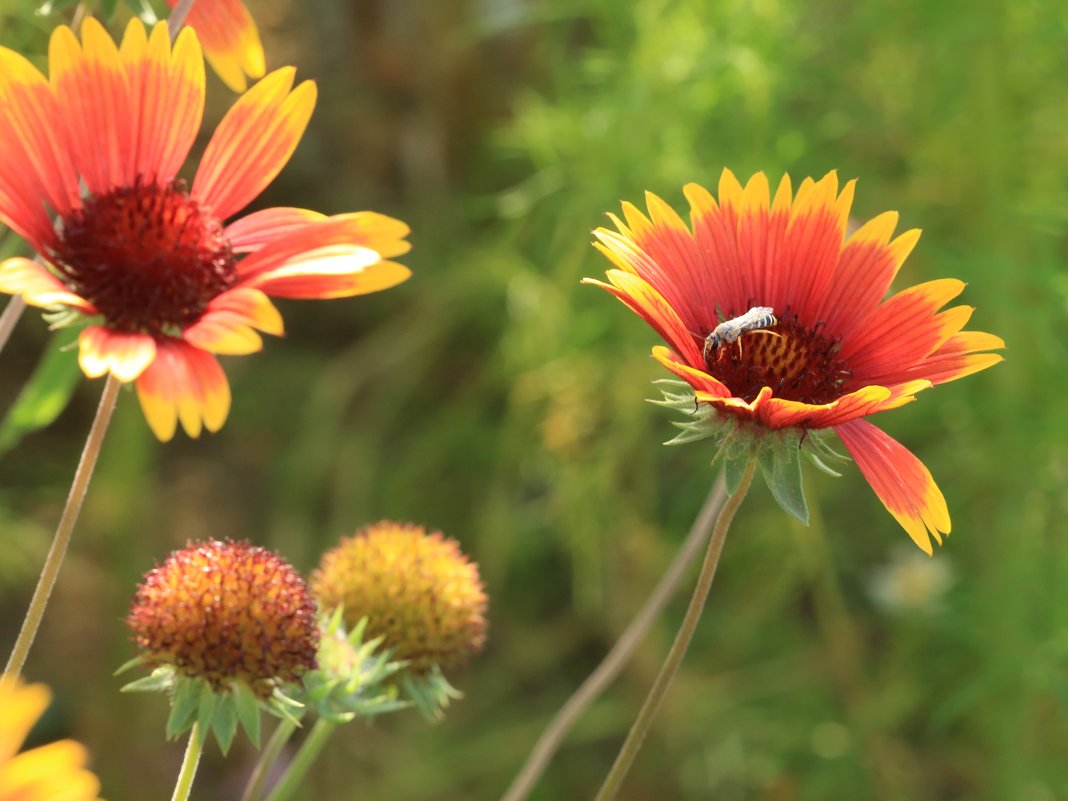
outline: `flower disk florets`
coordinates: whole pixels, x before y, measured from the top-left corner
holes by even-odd
[[[270,551],[244,542],[206,541],[172,553],[163,564],[148,573],[138,589],[127,622],[149,665],[172,665],[180,675],[206,680],[218,692],[237,681],[248,686],[261,698],[267,697],[278,683],[294,682],[305,670],[314,668],[319,636],[315,605],[303,579],[289,564]]]
[[[394,658],[408,660],[411,671],[425,674],[436,665],[446,669],[461,663],[483,646],[485,639],[487,597],[482,586],[477,567],[462,554],[457,543],[438,532],[427,533],[421,526],[383,522],[364,528],[325,554],[311,579],[312,590],[324,611],[342,607],[346,625],[352,627],[367,617],[366,637],[384,637],[383,647],[392,649]]]
[[[163,186],[138,180],[133,186],[116,189],[105,195],[87,198],[82,207],[62,219],[51,257],[69,288],[98,308],[112,329],[157,335],[175,332],[195,322],[212,299],[236,284],[235,259],[220,220],[190,197],[183,182],[177,180]]]

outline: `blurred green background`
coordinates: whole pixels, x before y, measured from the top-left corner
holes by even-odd
[[[620,798],[803,801],[835,798],[1048,801],[1068,798],[1068,393],[1068,246],[1068,6],[1055,0],[846,2],[611,0],[251,1],[273,67],[293,62],[320,85],[320,104],[296,157],[256,205],[302,205],[330,213],[371,207],[412,224],[411,281],[381,295],[319,303],[282,303],[289,334],[252,358],[225,359],[235,406],[220,434],[157,444],[130,393],[124,393],[27,675],[52,685],[58,697],[38,736],[72,735],[88,743],[108,801],[168,797],[183,745],[164,742],[165,699],[120,694],[112,671],[134,654],[121,622],[140,576],[172,549],[204,536],[252,538],[308,571],[338,538],[382,517],[418,522],[453,535],[480,565],[492,603],[488,649],[451,680],[466,694],[436,727],[407,712],[338,731],[308,783],[302,799],[498,799],[552,713],[604,655],[671,558],[715,476],[706,447],[665,448],[671,415],[645,402],[665,373],[648,355],[656,334],[606,294],[577,283],[608,265],[588,244],[605,213],[650,188],[681,209],[684,182],[715,184],[725,164],[740,174],[859,177],[854,216],[862,221],[890,208],[925,233],[896,286],[952,275],[969,283],[962,301],[977,307],[971,326],[1006,338],[1006,363],[938,390],[877,421],[925,461],[947,496],[955,533],[928,561],[880,505],[852,464],[841,479],[808,475],[815,520],[807,530],[789,519],[758,486],[737,516],[698,636]],[[102,383],[83,381],[70,408],[50,427],[23,440],[0,461],[0,651],[12,642],[65,496]],[[589,799],[607,769],[674,634],[691,580],[612,689],[583,718],[531,798]],[[38,314],[26,314],[3,357],[0,397],[7,409],[48,339]],[[225,760],[209,748],[193,793],[205,801],[237,798],[255,754],[242,740]],[[40,55],[56,19],[4,0],[0,42]],[[233,99],[211,76],[206,132]]]

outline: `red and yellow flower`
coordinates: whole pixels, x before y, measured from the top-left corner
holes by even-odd
[[[200,0],[192,4],[184,23],[196,31],[202,45],[207,62],[226,85],[236,92],[244,92],[247,87],[247,78],[260,79],[265,73],[265,56],[258,30],[250,13],[241,0]],[[166,0],[172,9],[178,5],[179,0]]]
[[[617,230],[597,229],[595,246],[618,267],[607,272],[608,283],[585,279],[608,290],[649,323],[670,346],[653,348],[654,357],[692,387],[699,402],[712,405],[718,412],[764,430],[834,429],[881,501],[920,548],[931,554],[932,542],[951,530],[946,501],[926,467],[908,450],[864,418],[911,402],[919,391],[989,368],[1003,357],[985,351],[1005,347],[1000,337],[963,329],[974,309],[962,305],[939,311],[965,287],[956,279],[933,280],[885,297],[893,279],[920,236],[916,229],[894,236],[898,213],[884,212],[847,237],[846,228],[855,181],[840,189],[834,172],[817,181],[805,179],[794,194],[789,177],[784,177],[772,198],[767,177],[759,172],[743,187],[729,170],[723,171],[717,198],[696,183],[683,188],[690,205],[690,226],[658,196],[647,194],[648,217],[629,203],[623,205],[623,221],[612,215]],[[758,306],[772,307],[778,322],[768,330],[748,332],[734,343],[706,349],[704,340],[721,323]]]
[[[0,47],[0,219],[33,245],[41,261],[13,257],[0,264],[0,291],[20,295],[29,305],[64,308],[92,319],[79,338],[79,363],[89,378],[109,373],[122,382],[135,382],[147,421],[160,440],[171,439],[179,421],[190,436],[220,429],[230,409],[230,388],[214,354],[246,355],[262,348],[261,333],[283,334],[282,316],[268,298],[337,298],[382,290],[406,280],[410,271],[389,259],[409,251],[406,224],[370,211],[331,216],[300,208],[267,208],[225,224],[261,193],[286,164],[305,130],[316,100],[316,86],[308,80],[294,87],[294,68],[275,70],[242,96],[221,121],[208,144],[190,187],[176,177],[199,131],[203,111],[205,76],[200,44],[192,29],[184,28],[172,46],[162,22],[148,34],[140,21],[131,20],[118,47],[99,23],[89,18],[83,25],[81,43],[67,26],[58,28],[50,39],[48,79],[18,53]]]

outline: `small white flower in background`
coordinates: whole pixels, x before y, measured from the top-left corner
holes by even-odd
[[[869,588],[870,595],[877,606],[885,611],[893,613],[920,612],[931,613],[940,610],[942,597],[956,580],[955,572],[948,558],[933,559],[910,549],[900,549],[882,566],[873,573]]]

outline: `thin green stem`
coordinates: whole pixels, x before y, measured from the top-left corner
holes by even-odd
[[[172,41],[176,38],[196,0],[180,0],[173,10],[168,20],[168,31]]]
[[[117,401],[120,383],[112,374],[107,379],[95,417],[73,479],[72,485],[52,543],[20,631],[5,669],[5,675],[20,675],[28,653],[37,633],[62,563],[101,449],[101,445]]]
[[[192,785],[202,752],[203,740],[199,728],[199,724],[194,723],[190,731],[185,753],[171,801],[188,801]]]
[[[297,724],[287,718],[280,721],[267,744],[261,752],[260,756],[250,776],[244,792],[241,801],[258,801],[262,795],[265,784],[271,767],[276,761],[283,748],[297,728]]]
[[[2,313],[0,313],[0,351],[2,351],[11,335],[26,306],[25,302],[20,295],[14,295],[8,302]]]
[[[287,801],[305,778],[312,764],[329,737],[338,726],[320,718],[312,728],[307,737],[288,766],[283,776],[264,801]]]
[[[538,740],[523,766],[500,801],[523,801],[531,792],[566,735],[579,717],[619,674],[652,624],[661,614],[669,599],[673,597],[686,571],[707,539],[714,520],[726,497],[725,483],[722,474],[714,484],[687,536],[674,559],[645,603],[599,665],[557,712]]]
[[[730,524],[751,485],[757,461],[754,453],[749,459],[739,487],[724,505],[717,519],[694,591],[682,623],[672,646],[614,763],[594,801],[610,801],[614,799],[638,752],[673,679],[677,673],[695,631],[712,583]]]

